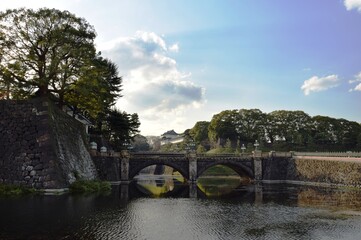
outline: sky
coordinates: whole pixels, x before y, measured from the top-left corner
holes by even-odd
[[[173,129],[179,134],[192,127],[198,121],[210,121],[213,115],[225,110],[257,108],[266,113],[278,110],[301,110],[312,116],[320,115],[341,118],[361,123],[361,0],[169,0],[104,0],[100,1],[92,0],[0,0],[0,11],[12,8],[24,7],[35,9],[45,7],[69,11],[85,19],[94,26],[97,33],[96,44],[97,50],[117,64],[120,74],[123,78],[123,97],[117,102],[116,107],[129,113],[138,113],[141,124],[140,129],[142,135],[159,135]]]

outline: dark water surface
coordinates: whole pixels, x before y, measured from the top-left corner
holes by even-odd
[[[112,193],[106,196],[73,196],[69,195],[53,196],[40,196],[0,199],[0,239],[136,239],[157,240],[180,239],[184,240],[199,239],[209,240],[216,239],[361,239],[361,192],[349,189],[338,189],[282,184],[240,184],[239,179],[201,179],[197,185],[188,185],[172,178],[143,178],[128,185],[114,186]]]

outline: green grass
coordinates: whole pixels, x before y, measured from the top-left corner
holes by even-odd
[[[111,189],[111,186],[109,182],[96,180],[78,180],[76,181],[70,185],[70,192],[73,193],[109,193]]]
[[[238,176],[238,175],[235,171],[228,167],[223,165],[218,165],[211,167],[205,171],[202,175],[203,176]]]
[[[18,196],[31,194],[35,194],[41,192],[33,188],[30,188],[22,186],[13,185],[9,184],[0,184],[0,196]]]

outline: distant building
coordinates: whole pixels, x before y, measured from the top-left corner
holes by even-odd
[[[181,134],[176,133],[174,130],[170,130],[161,135],[161,140],[160,144],[162,145],[169,144],[169,143],[174,144],[178,143],[183,142],[184,138],[185,137]]]

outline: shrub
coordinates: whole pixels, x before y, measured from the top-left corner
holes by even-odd
[[[9,184],[0,184],[0,196],[17,196],[30,194],[34,194],[39,192],[39,191],[33,188],[26,187]]]

